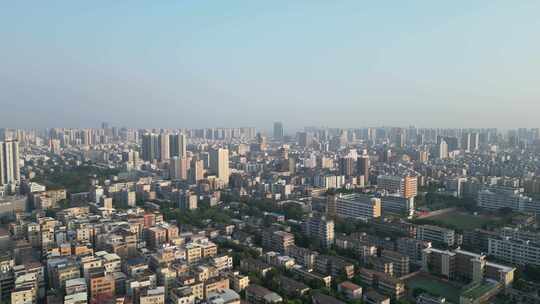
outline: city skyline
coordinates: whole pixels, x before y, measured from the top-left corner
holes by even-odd
[[[0,303],[25,304],[516,304],[540,303],[540,126],[540,87],[537,82],[540,22],[540,1],[356,1],[285,0],[263,1],[78,1],[0,2]]]
[[[536,59],[540,44],[533,37],[540,27],[540,23],[534,14],[540,7],[538,2],[513,3],[502,1],[478,2],[429,3],[416,1],[389,5],[384,3],[370,4],[349,1],[330,3],[300,1],[293,4],[282,1],[260,4],[241,1],[218,3],[186,1],[181,3],[124,5],[108,3],[102,6],[56,1],[58,5],[13,3],[0,4],[1,38],[6,42],[0,53],[0,106],[10,111],[0,111],[1,127],[92,127],[104,120],[131,127],[163,127],[248,126],[270,128],[274,120],[282,121],[291,130],[307,125],[328,125],[346,128],[361,125],[410,125],[440,127],[496,127],[500,128],[537,127],[535,114],[540,110],[539,93],[534,72],[540,63]]]

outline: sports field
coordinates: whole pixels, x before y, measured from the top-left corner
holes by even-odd
[[[475,215],[457,211],[425,218],[431,221],[438,222],[444,225],[452,226],[459,229],[466,230],[470,230],[480,228],[485,224],[496,219],[497,218],[491,218],[487,216],[481,215]]]
[[[453,303],[459,303],[459,298],[461,290],[455,286],[451,284],[437,278],[430,276],[420,275],[416,275],[406,281],[407,288],[412,291],[416,288],[420,288],[425,290],[429,293],[433,295],[445,297],[449,301]]]

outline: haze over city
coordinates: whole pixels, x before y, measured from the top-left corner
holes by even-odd
[[[538,80],[540,41],[536,38],[540,29],[540,1],[453,1],[445,3],[422,1],[348,1],[242,1],[110,2],[37,1],[33,3],[6,1],[0,3],[0,127],[26,128],[39,127],[97,127],[101,121],[110,121],[120,126],[137,127],[225,127],[248,126],[268,129],[274,120],[284,121],[288,130],[297,130],[307,125],[342,127],[378,126],[382,125],[434,127],[536,127],[540,105]]]
[[[540,69],[540,1],[421,1],[297,0],[51,1],[0,1],[0,303],[27,304],[540,304],[540,89],[538,73]]]

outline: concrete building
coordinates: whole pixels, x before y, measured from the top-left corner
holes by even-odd
[[[183,157],[187,158],[187,148],[186,150],[187,143],[187,139],[185,134],[181,133],[177,134],[171,134],[169,138],[170,150],[170,156],[173,157],[183,158]]]
[[[431,242],[414,239],[412,238],[402,237],[397,240],[397,251],[403,255],[407,255],[410,259],[410,263],[413,263],[417,265],[422,265],[422,251],[427,248],[431,248]]]
[[[391,213],[396,214],[405,214],[409,216],[413,216],[415,206],[413,197],[407,198],[401,196],[395,195],[386,195],[381,197],[381,205],[382,213],[385,214]]]
[[[157,134],[151,133],[147,133],[143,135],[142,140],[142,159],[145,161],[151,162],[158,159],[160,156],[160,144],[159,137]]]
[[[283,299],[278,294],[267,289],[259,285],[253,284],[246,287],[246,301],[250,304],[267,304],[282,303]]]
[[[444,277],[448,279],[453,279],[455,270],[455,253],[447,250],[441,250],[433,248],[428,248],[423,250],[423,262],[422,269],[427,272],[428,272]]]
[[[218,148],[212,148],[209,153],[210,159],[209,164],[210,162],[210,169],[212,173],[217,177],[217,179],[225,185],[227,185],[229,181],[229,174],[230,176],[229,167],[229,153],[228,149]]]
[[[204,161],[202,160],[198,160],[194,158],[194,159],[191,160],[190,170],[189,171],[189,175],[190,183],[195,184],[200,181],[204,179]]]
[[[441,140],[438,146],[438,158],[441,159],[447,159],[449,156],[449,150],[447,142],[445,140]]]
[[[408,175],[403,177],[399,176],[379,175],[377,178],[377,187],[386,191],[391,194],[398,194],[402,197],[409,199],[410,198],[414,198],[417,194],[417,177]]]
[[[361,194],[355,194],[339,195],[329,195],[327,203],[327,212],[331,217],[333,213],[336,217],[348,218],[353,218],[367,220],[380,217],[381,215],[381,201],[380,199]]]
[[[422,293],[424,294],[420,294],[416,299],[416,303],[419,304],[444,304],[448,303],[444,297],[439,297],[427,294],[428,293]]]
[[[382,259],[389,262],[393,263],[393,273],[395,277],[401,277],[406,275],[410,273],[410,265],[409,260],[410,260],[409,256],[403,255],[398,252],[389,250],[383,250],[381,256]]]
[[[283,231],[269,231],[265,230],[263,233],[263,247],[264,247],[270,250],[279,252],[283,253],[287,252],[288,248],[294,245],[294,235],[290,233]]]
[[[340,175],[342,175],[346,177],[352,177],[355,172],[354,161],[356,160],[352,157],[347,156],[339,158],[339,171]]]
[[[305,234],[311,237],[318,239],[323,247],[330,247],[334,242],[334,222],[332,219],[328,219],[324,216],[316,215],[312,215],[306,219],[303,229]]]
[[[9,140],[2,142],[0,140],[0,186],[10,184],[20,184],[20,176],[19,153],[19,142],[16,140]]]
[[[359,286],[349,281],[345,281],[345,282],[339,284],[338,287],[338,292],[342,293],[348,300],[354,300],[361,299],[362,297],[362,287]]]
[[[459,249],[454,250],[455,256],[455,272],[454,279],[467,283],[480,283],[485,275],[485,269],[487,261],[487,257],[483,254],[478,254],[466,251]]]
[[[367,186],[369,180],[370,164],[369,155],[365,154],[360,156],[357,159],[356,168],[358,177],[359,176],[363,176],[364,182]]]
[[[532,199],[528,197],[523,194],[521,189],[517,188],[500,186],[491,186],[478,192],[477,202],[479,207],[489,210],[495,211],[502,208],[509,208],[515,211],[525,211],[527,205],[531,203]]]
[[[170,159],[170,149],[169,138],[169,134],[165,133],[161,133],[159,136],[159,160],[163,162],[164,161],[166,161]]]
[[[417,227],[416,233],[416,237],[418,240],[434,242],[445,244],[449,246],[453,246],[456,242],[456,235],[454,230],[449,229],[431,225],[421,225]]]
[[[390,304],[391,300],[388,296],[380,294],[374,290],[372,289],[364,293],[363,298],[362,298],[364,303],[369,304]]]
[[[173,156],[171,159],[170,163],[169,172],[171,179],[183,180],[187,180],[188,176],[188,170],[189,168],[188,163],[188,159],[184,157],[181,158],[177,156]]]
[[[502,238],[489,238],[488,250],[488,254],[506,262],[518,265],[524,265],[528,264],[536,266],[540,266],[540,245],[527,240],[514,239],[507,237]]]
[[[209,292],[207,296],[207,300],[206,300],[208,304],[239,304],[241,303],[241,299],[239,294],[234,291],[230,289],[220,289],[222,290],[212,291],[214,292]]]
[[[274,140],[282,140],[284,136],[284,131],[283,124],[280,122],[274,122],[273,129],[273,136]]]
[[[90,297],[91,303],[102,303],[102,302],[113,298],[115,291],[115,278],[111,275],[105,275],[104,270],[98,268],[90,271],[89,275]]]
[[[307,269],[310,270],[314,268],[315,263],[318,252],[310,250],[309,249],[293,245],[294,246],[289,246],[286,252],[287,255],[295,259],[296,263],[303,266]]]

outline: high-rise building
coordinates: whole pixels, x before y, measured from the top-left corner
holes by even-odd
[[[463,134],[462,133],[461,144],[461,148],[467,152],[471,152],[476,151],[479,149],[480,139],[480,133],[476,132],[468,132]]]
[[[449,155],[448,150],[448,145],[445,140],[441,140],[441,141],[438,146],[439,152],[439,158],[442,159],[447,159]]]
[[[420,150],[419,152],[418,150],[418,154],[417,158],[419,162],[424,163],[428,161],[429,155],[428,151]]]
[[[284,132],[283,125],[281,122],[274,122],[273,129],[273,136],[275,140],[282,140],[284,136]]]
[[[162,132],[159,136],[159,160],[162,161],[166,161],[170,159],[170,149],[169,138],[169,134],[163,133]]]
[[[378,187],[387,191],[392,194],[398,194],[405,198],[414,198],[417,194],[417,177],[413,176],[407,176],[403,177],[399,176],[381,175],[377,177],[377,183]]]
[[[461,148],[466,152],[470,152],[471,150],[471,134],[469,133],[464,133],[462,134],[461,143]]]
[[[339,160],[339,166],[340,174],[345,176],[348,177],[352,176],[354,173],[354,159],[355,158],[346,156],[347,157],[341,157]]]
[[[198,208],[198,196],[194,193],[188,190],[184,191],[182,191],[178,192],[178,208],[179,208],[183,210],[193,210]]]
[[[147,133],[143,135],[142,140],[142,156],[143,160],[148,161],[153,161],[159,158],[159,149],[160,148],[159,141],[159,136],[156,134],[151,133]]]
[[[170,153],[171,157],[177,156],[181,158],[182,157],[187,157],[187,148],[186,150],[187,143],[187,139],[185,134],[181,133],[177,134],[171,134],[170,137]]]
[[[228,184],[229,176],[229,153],[228,149],[220,148],[211,148],[210,151],[210,169],[215,176],[222,182],[225,184]]]
[[[4,142],[0,142],[0,185],[13,184],[18,184],[20,181],[19,151],[18,140],[8,140]]]
[[[298,135],[298,141],[299,145],[303,147],[308,148],[312,146],[313,142],[312,134],[307,132],[299,132]]]
[[[364,182],[367,184],[369,180],[369,171],[370,167],[369,156],[365,154],[358,157],[357,162],[357,174],[360,176],[364,176]]]
[[[186,180],[188,177],[188,162],[187,158],[184,157],[180,158],[176,156],[175,156],[171,158],[170,167],[170,177],[173,179]]]
[[[418,189],[418,180],[416,176],[405,176],[404,179],[404,186],[402,194],[403,197],[408,198],[413,198],[417,195]]]
[[[480,138],[480,134],[478,133],[472,133],[471,136],[471,148],[473,151],[477,151],[479,148]]]
[[[190,181],[192,184],[196,184],[200,180],[204,179],[204,161],[202,160],[192,159],[190,169]]]

